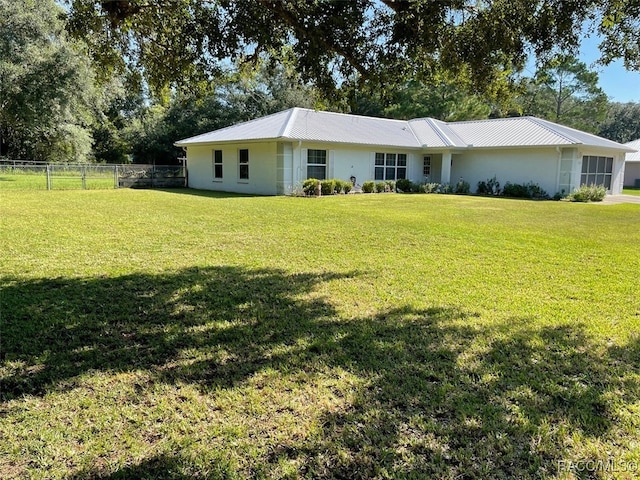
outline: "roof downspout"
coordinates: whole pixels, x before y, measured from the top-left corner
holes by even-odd
[[[559,146],[556,146],[556,151],[558,154],[557,166],[556,185],[556,193],[560,193],[559,185],[561,169],[562,153],[562,151]]]
[[[187,156],[187,146],[183,146],[181,147],[184,152],[184,156],[181,160],[182,166],[185,179],[184,184],[184,185],[187,189],[189,185],[188,180]]]

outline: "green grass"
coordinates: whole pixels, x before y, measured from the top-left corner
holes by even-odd
[[[113,173],[99,174],[87,177],[83,186],[82,178],[78,172],[75,176],[71,173],[64,173],[63,175],[51,175],[51,189],[56,190],[100,189],[114,189],[114,183]],[[0,171],[0,192],[12,190],[47,190],[47,178],[45,172],[25,172],[13,173],[5,171]]]
[[[625,187],[622,192],[623,194],[634,195],[640,195],[640,188],[629,187]]]
[[[188,191],[119,190],[0,193],[1,248],[0,478],[478,478],[637,478],[633,462],[640,462],[640,228],[640,205],[579,204],[440,195],[355,195],[321,198],[247,197]],[[584,461],[601,462],[599,472],[586,471]]]

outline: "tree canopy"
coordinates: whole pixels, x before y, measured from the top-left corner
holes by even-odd
[[[91,136],[88,127],[92,120],[93,96],[95,92],[90,62],[77,43],[66,37],[63,11],[51,0],[0,0],[0,153],[9,154],[16,158],[86,160],[91,151]]]
[[[525,84],[527,88],[526,94],[522,96],[523,113],[545,118],[552,121],[590,132],[596,133],[600,124],[606,116],[608,99],[605,93],[598,85],[598,74],[588,68],[585,63],[570,55],[559,55],[538,70],[533,79],[525,79]]]
[[[491,0],[354,0],[350,1],[308,0],[63,0],[68,4],[71,30],[77,35],[88,40],[92,54],[106,70],[127,65],[142,70],[154,90],[170,85],[192,88],[216,78],[229,61],[242,57],[251,62],[264,54],[277,57],[285,46],[290,46],[295,65],[304,80],[310,80],[327,93],[343,80],[355,76],[359,82],[374,82],[379,89],[410,79],[430,78],[434,72],[446,71],[453,75],[462,71],[469,77],[476,92],[489,90],[506,75],[523,67],[529,54],[534,53],[542,62],[560,51],[575,52],[584,28],[602,37],[602,61],[606,63],[622,57],[628,69],[640,69],[639,22],[640,0]]]
[[[623,58],[628,68],[638,68],[638,0],[622,2],[611,0],[472,0],[364,0],[342,1],[314,0],[0,0],[0,154],[29,160],[169,163],[182,153],[172,145],[176,140],[295,106],[397,118],[433,117],[450,121],[529,113],[621,141],[637,137],[637,104],[611,104],[599,88],[597,75],[570,55],[586,25],[603,36],[602,62]],[[532,53],[540,61],[534,78],[521,77],[522,67]]]

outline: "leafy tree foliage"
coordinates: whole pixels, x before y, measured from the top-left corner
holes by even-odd
[[[95,92],[90,65],[79,44],[68,39],[64,27],[64,13],[52,0],[0,0],[0,143],[1,153],[16,158],[56,161],[86,160],[91,154],[91,135],[88,127],[92,120],[92,103]]]
[[[607,116],[604,122],[600,125],[598,134],[604,137],[618,142],[625,143],[635,140],[640,139],[640,103],[628,102],[630,103],[611,103],[608,109]]]
[[[204,94],[188,92],[180,92],[169,98],[167,105],[157,103],[147,108],[143,108],[125,131],[134,161],[140,163],[172,164],[185,153],[173,145],[175,141],[283,110],[294,106],[305,107],[315,107],[319,96],[316,90],[300,81],[298,74],[282,65],[262,63],[257,71],[240,73],[227,78],[224,83]]]
[[[589,70],[585,64],[574,57],[566,55],[561,55],[537,71],[535,77],[525,82],[528,88],[527,94],[523,98],[523,113],[541,117],[586,131],[597,132],[600,124],[605,118],[608,99],[606,95],[598,85],[598,73]]]
[[[102,84],[102,93],[100,101],[95,110],[95,120],[91,129],[94,142],[93,147],[93,154],[97,162],[114,163],[126,163],[130,162],[131,144],[125,133],[135,118],[144,108],[144,96],[140,79],[130,75],[131,76],[115,76],[109,81]]]
[[[325,92],[331,92],[339,81],[354,77],[361,83],[372,82],[375,89],[384,89],[420,76],[426,79],[442,70],[457,74],[467,71],[475,91],[489,91],[506,76],[522,68],[530,50],[543,61],[559,51],[576,51],[582,26],[586,22],[603,37],[603,62],[623,57],[628,68],[640,69],[638,9],[639,0],[574,0],[568,1],[546,0],[355,0],[349,1],[307,0],[65,0],[69,4],[72,30],[89,41],[92,54],[106,70],[130,63],[142,68],[155,92],[167,85],[180,85],[197,88],[218,77],[226,61],[244,56],[251,61],[265,54],[278,56],[284,46],[291,45],[296,67],[305,80],[311,80]]]
[[[491,110],[489,102],[477,95],[465,93],[465,90],[453,82],[443,79],[439,82],[427,85],[414,81],[409,82],[404,89],[399,90],[396,100],[393,104],[385,109],[385,115],[393,118],[404,119],[430,117],[446,121],[453,121],[479,119],[487,118]]]

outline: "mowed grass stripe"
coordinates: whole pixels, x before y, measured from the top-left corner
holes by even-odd
[[[0,474],[1,478],[453,478],[570,478],[579,474],[562,467],[583,460],[639,461],[640,365],[639,241],[640,209],[635,205],[583,205],[458,196],[379,194],[319,198],[248,197],[192,191],[103,191],[1,192],[2,292],[1,436]],[[604,477],[633,478],[637,471],[601,472]]]

